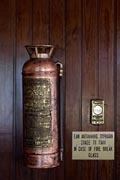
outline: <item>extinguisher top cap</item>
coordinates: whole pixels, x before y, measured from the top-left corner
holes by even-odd
[[[54,46],[52,45],[27,45],[25,46],[27,50],[30,57],[31,58],[42,58],[43,59],[50,58],[53,52],[54,48]]]

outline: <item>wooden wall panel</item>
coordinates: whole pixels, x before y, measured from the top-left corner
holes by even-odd
[[[22,108],[22,76],[21,71],[22,73],[22,67],[25,61],[29,59],[29,57],[26,50],[24,46],[27,44],[31,44],[32,42],[32,1],[30,0],[25,0],[27,1],[21,0],[16,0],[16,55],[15,70],[16,74],[15,81],[15,102],[16,100],[15,107],[16,112],[15,115],[15,120],[16,118],[15,127],[15,143],[16,163],[16,180],[29,180],[31,177],[31,170],[25,167],[24,168],[23,159],[23,130]],[[24,7],[23,5],[24,3]]]
[[[99,131],[114,131],[114,119],[115,121],[114,112],[114,105],[115,107],[114,100],[114,66],[115,62],[114,57],[114,1],[112,0],[102,0],[98,2],[99,11],[98,9],[99,31],[98,37],[99,43],[99,97],[100,99],[104,99],[105,103],[105,123],[103,126],[99,126]],[[113,169],[114,165],[113,161],[102,161],[98,163],[98,180],[104,179],[103,178],[111,180],[114,178],[114,173]],[[110,173],[105,173],[108,172]]]
[[[13,55],[14,49],[13,45],[14,43],[14,12],[15,8],[14,4],[14,0],[5,0],[0,3],[0,103],[0,133],[12,133],[13,109],[13,61],[14,53]]]
[[[93,99],[97,99],[98,97],[98,48],[97,35],[98,31],[97,26],[97,1],[95,0],[91,0],[89,1],[85,0],[83,1],[82,10],[83,8],[82,15],[82,130],[85,131],[97,131],[98,127],[90,124],[90,101]],[[86,180],[90,179],[91,180],[95,180],[97,177],[97,165],[96,161],[83,161],[82,164],[82,179]],[[87,169],[85,170],[90,172],[88,173],[84,173],[84,169]]]
[[[65,112],[66,110],[65,119],[65,178],[66,180],[70,179],[73,180],[77,178],[78,176],[80,180],[81,174],[81,164],[80,162],[72,161],[72,131],[76,131],[81,129],[81,77],[81,1],[75,0],[68,0],[70,1],[66,1],[66,66],[66,75],[65,73],[66,79],[66,103]]]
[[[1,163],[0,168],[0,179],[3,180],[11,180],[15,179],[13,165],[13,161],[12,146],[12,135],[6,134],[2,135],[4,134],[0,135],[0,160]]]
[[[33,1],[33,5],[32,3],[33,9],[33,14],[32,12],[33,19],[33,23],[32,25],[33,31],[32,35],[33,39],[32,38],[33,44],[49,44],[49,15],[50,17],[49,10],[49,0],[39,0],[41,1],[36,0],[38,1]]]
[[[117,0],[116,6],[116,10],[117,14],[116,19],[117,26],[116,27],[116,42],[115,49],[116,47],[116,52],[117,64],[116,62],[117,68],[116,66],[117,72],[116,83],[117,91],[114,93],[116,93],[115,98],[117,102],[116,105],[117,105],[116,108],[117,112],[116,110],[116,154],[115,156],[116,160],[116,164],[115,169],[116,167],[115,173],[116,171],[116,175],[115,179],[118,180],[119,180],[120,174],[120,152],[119,154],[120,146],[120,0]]]
[[[99,32],[98,36],[99,42],[99,98],[104,99],[105,101],[105,110],[106,108],[105,115],[105,122],[104,126],[100,126],[99,129],[102,130],[107,130],[109,131],[114,129],[114,125],[113,121],[114,117],[114,61],[115,63],[114,58],[114,4],[113,0],[108,0],[104,1],[100,0],[98,5],[99,7],[98,15],[99,21]]]
[[[14,93],[13,86],[13,79],[14,75],[13,71],[14,55],[14,31],[15,26],[14,22],[15,2],[14,0],[6,0],[0,2],[0,148],[0,177],[1,180],[5,180],[7,179],[12,180],[12,176],[14,179],[14,163],[13,161],[14,155],[12,152],[12,144],[13,116],[13,91]]]

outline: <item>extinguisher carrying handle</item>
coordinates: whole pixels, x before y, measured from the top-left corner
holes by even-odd
[[[59,99],[60,97],[59,106],[59,110],[60,124],[60,159],[62,162],[63,158],[63,112],[62,105],[63,101],[62,88],[62,83],[63,69],[63,64],[62,63],[58,61],[57,63],[56,61],[56,65],[59,66],[59,88],[60,86],[59,91]]]
[[[60,77],[64,76],[63,75],[63,64],[62,63],[58,61],[57,63],[56,61],[56,65],[60,67],[59,74]]]

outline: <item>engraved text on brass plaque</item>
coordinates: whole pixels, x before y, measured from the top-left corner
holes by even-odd
[[[24,80],[24,128],[24,142],[26,146],[35,147],[49,147],[52,145],[51,130],[51,95],[50,80],[45,78],[37,79],[27,78],[25,79]]]
[[[102,132],[94,131],[73,131],[72,134],[72,159],[75,160],[114,160],[115,153],[114,155],[115,149],[115,140],[114,138],[115,136],[113,131],[100,131]]]

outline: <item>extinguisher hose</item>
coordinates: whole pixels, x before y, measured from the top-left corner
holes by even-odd
[[[63,96],[62,83],[63,69],[63,64],[61,62],[57,61],[56,64],[58,67],[59,65],[59,118],[60,130],[59,128],[60,132],[60,159],[62,162],[63,158],[63,147],[64,149],[63,144],[63,105],[62,107],[63,103]]]
[[[59,100],[60,104],[60,107],[59,105],[60,109],[60,113],[58,114],[60,114],[59,118],[60,116],[60,159],[62,162],[63,158],[63,105],[62,107],[63,103],[63,99],[62,86],[62,78],[60,75],[59,79],[59,83],[60,89],[59,95],[60,101]]]

